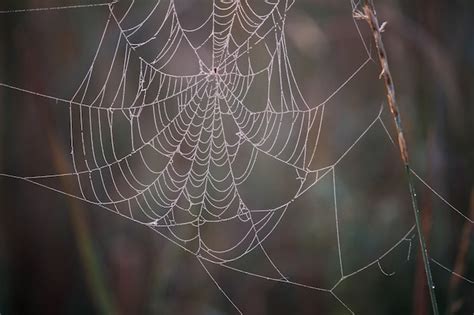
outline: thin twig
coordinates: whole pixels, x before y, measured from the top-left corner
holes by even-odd
[[[424,268],[424,264],[421,252],[418,252],[416,258],[416,273],[414,281],[413,296],[412,310],[413,310],[412,314],[423,315],[431,314],[429,304],[427,304],[429,297],[427,289],[427,283]],[[432,204],[431,195],[427,194],[421,196],[420,201],[420,208],[424,210],[421,213],[422,230],[424,235],[427,247],[429,248],[430,244],[430,236],[432,228]]]
[[[401,119],[395,95],[395,89],[388,62],[386,51],[383,43],[382,36],[386,23],[383,23],[380,27],[376,14],[375,8],[372,0],[365,0],[365,4],[363,9],[363,13],[357,13],[357,17],[362,18],[367,21],[371,29],[377,52],[382,70],[380,77],[384,79],[387,95],[387,99],[390,110],[395,123],[398,136],[398,141],[401,157],[404,164],[414,213],[419,243],[424,265],[431,302],[434,315],[439,315],[435,292],[435,288],[432,276],[428,252],[422,229],[420,212],[410,168],[408,151],[403,131]]]

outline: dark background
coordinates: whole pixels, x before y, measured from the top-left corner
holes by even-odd
[[[85,204],[21,181],[0,177],[0,314],[233,314],[234,310],[219,292],[196,260],[146,228]],[[474,199],[473,90],[474,76],[474,1],[421,0],[417,1],[375,1],[380,20],[388,22],[384,35],[414,168],[434,189],[457,209],[473,219]],[[348,270],[355,271],[381,255],[403,236],[414,222],[407,189],[397,151],[379,131],[364,138],[337,171],[337,186],[344,262]],[[96,42],[107,15],[106,8],[0,15],[0,82],[64,98],[70,97],[82,78],[94,52]],[[363,47],[354,27],[349,0],[297,0],[288,17],[287,38],[290,54],[302,92],[309,104],[317,105],[339,87],[365,59]],[[68,120],[64,118],[65,108],[26,94],[0,88],[0,173],[23,175],[53,173],[68,147]],[[323,184],[303,199],[294,213],[289,212],[266,245],[273,258],[290,277],[323,287],[331,287],[337,280],[336,240],[332,232],[334,221],[328,208],[333,200],[329,182]],[[408,240],[380,262],[385,272],[397,272],[391,277],[384,276],[376,265],[358,273],[337,288],[336,294],[357,314],[430,314],[429,300],[415,238],[412,242],[410,260],[406,259],[409,246]],[[214,276],[246,314],[350,314],[330,295],[212,268]],[[335,152],[348,147],[376,116],[385,96],[377,63],[371,63],[332,99],[323,136],[324,159],[334,160]],[[417,183],[425,231],[433,258],[469,279],[474,279],[474,249],[470,224],[423,185]],[[474,288],[468,281],[455,282],[448,271],[432,265],[441,312],[448,314],[472,314],[474,310]],[[61,1],[38,1],[2,0],[0,10],[66,5]],[[200,1],[190,1],[189,14],[200,8]],[[393,124],[387,110],[382,115],[390,129]],[[262,170],[262,183],[255,187],[256,192],[268,183]],[[370,42],[367,26],[360,24],[366,40]],[[284,187],[284,181],[271,183]]]

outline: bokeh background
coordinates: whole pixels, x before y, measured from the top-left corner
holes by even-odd
[[[235,310],[216,288],[196,259],[148,229],[95,207],[21,181],[0,177],[0,314],[234,314]],[[468,217],[474,218],[474,144],[474,111],[474,5],[473,1],[409,0],[385,1],[375,1],[380,20],[389,21],[384,34],[414,168],[438,193]],[[359,142],[336,170],[342,253],[346,274],[357,271],[384,253],[406,233],[413,223],[407,187],[397,151],[381,128],[376,128]],[[67,99],[71,97],[86,72],[107,16],[107,8],[0,14],[0,82]],[[310,105],[317,105],[334,92],[367,58],[355,26],[349,0],[297,0],[288,16],[286,32],[289,53],[303,94]],[[323,180],[304,196],[286,215],[265,246],[278,267],[293,280],[327,288],[332,287],[339,279],[332,182]],[[0,173],[21,175],[42,174],[70,166],[63,161],[68,152],[68,119],[63,105],[51,103],[30,95],[0,88]],[[380,261],[382,271],[376,264],[359,272],[339,285],[335,292],[356,314],[430,314],[429,300],[415,236],[410,233],[406,240]],[[370,62],[328,104],[322,135],[321,164],[335,160],[339,154],[349,147],[374,119],[385,100],[377,62]],[[350,314],[332,295],[210,267],[213,275],[245,314]],[[416,182],[425,231],[432,258],[469,279],[474,279],[474,252],[472,225],[421,183]],[[440,309],[447,314],[472,314],[474,310],[474,289],[472,282],[460,280],[436,265],[432,265]],[[273,169],[258,170],[261,181],[255,184],[254,198],[273,198],[271,189],[265,187],[271,182],[277,192],[286,190],[284,175]],[[66,2],[55,0],[1,0],[0,10],[59,6]],[[183,8],[183,17],[190,16],[203,9],[202,0],[188,0]],[[261,270],[266,265],[256,257],[242,263]],[[381,116],[391,129],[391,119],[386,109]],[[360,22],[363,35],[370,44],[367,26]],[[68,1],[67,4],[83,4],[95,1]]]

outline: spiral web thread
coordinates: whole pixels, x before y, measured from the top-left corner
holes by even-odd
[[[265,0],[256,8],[254,2],[242,0],[213,0],[212,12],[204,23],[192,29],[183,28],[174,0],[155,1],[146,14],[138,20],[132,15],[136,1],[116,1],[105,3],[0,11],[1,15],[59,10],[106,10],[108,18],[90,68],[71,99],[64,99],[1,83],[1,87],[68,105],[70,116],[70,152],[73,171],[69,173],[23,177],[7,174],[1,176],[20,179],[89,203],[148,227],[196,257],[218,288],[239,313],[239,308],[207,269],[206,263],[212,263],[243,274],[332,294],[349,312],[354,313],[334,291],[346,279],[376,265],[385,276],[392,276],[382,268],[381,260],[403,243],[408,243],[408,260],[414,235],[414,225],[385,253],[356,271],[345,272],[340,239],[336,187],[336,167],[374,126],[383,127],[389,140],[393,141],[379,113],[355,142],[331,165],[319,169],[311,167],[318,154],[318,143],[326,104],[372,60],[372,55],[355,19],[354,23],[366,52],[366,57],[351,76],[319,105],[311,107],[306,103],[299,89],[289,58],[284,31],[288,10],[294,5],[292,0]],[[317,287],[289,280],[278,268],[265,249],[263,242],[274,230],[290,205],[326,176],[332,179],[334,208],[340,278],[332,288]],[[268,157],[294,170],[300,184],[291,198],[273,208],[255,209],[249,207],[240,192],[240,187],[254,171],[258,156]],[[280,277],[271,277],[236,268],[231,264],[257,248],[262,251]],[[226,248],[215,248],[207,243],[204,236],[207,226],[235,224],[241,232],[239,238]],[[167,66],[181,62],[179,52],[187,51],[193,66],[187,73],[172,73]],[[47,179],[70,178],[77,184],[77,192],[69,192],[47,185]],[[246,98],[257,84],[268,93],[265,104],[249,103]],[[472,220],[450,204],[415,173],[421,182],[454,211],[472,224]],[[351,1],[353,17],[361,4]],[[455,272],[432,258],[434,263],[450,273]],[[467,283],[473,281],[461,276]]]

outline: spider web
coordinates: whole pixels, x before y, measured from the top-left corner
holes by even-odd
[[[392,137],[379,112],[357,139],[330,165],[318,167],[319,144],[326,105],[372,60],[372,54],[359,29],[358,22],[353,21],[367,56],[349,77],[322,102],[315,106],[308,105],[301,93],[289,58],[285,30],[288,12],[294,3],[290,0],[267,0],[257,3],[241,0],[213,0],[211,13],[198,25],[189,27],[181,20],[176,0],[154,1],[144,6],[132,1],[117,1],[93,4],[0,11],[4,14],[83,9],[107,11],[108,17],[90,67],[71,98],[65,99],[24,89],[1,82],[2,87],[69,105],[70,153],[72,169],[70,173],[29,176],[1,175],[27,181],[97,206],[150,228],[197,258],[215,284],[237,311],[242,312],[207,268],[209,263],[248,275],[330,294],[352,314],[351,309],[334,291],[345,280],[376,265],[383,275],[392,276],[381,265],[381,260],[402,244],[408,243],[410,255],[414,226],[380,256],[354,271],[345,271],[341,245],[337,200],[337,183],[336,168],[375,126],[382,127],[392,144]],[[333,287],[318,287],[290,280],[272,259],[264,245],[291,205],[318,183],[329,178],[332,184],[339,270],[339,278]],[[250,204],[242,190],[256,170],[259,159],[270,159],[289,172],[297,179],[291,195],[266,207],[257,207]],[[278,276],[257,273],[235,267],[234,263],[255,250],[262,251]],[[77,185],[69,192],[50,184],[51,180],[66,178]],[[471,219],[450,204],[421,178],[415,174],[436,196],[471,223]],[[359,9],[360,4],[351,0],[352,14]],[[256,101],[255,93],[265,94],[264,101]],[[432,260],[445,270],[454,272],[436,260]]]

